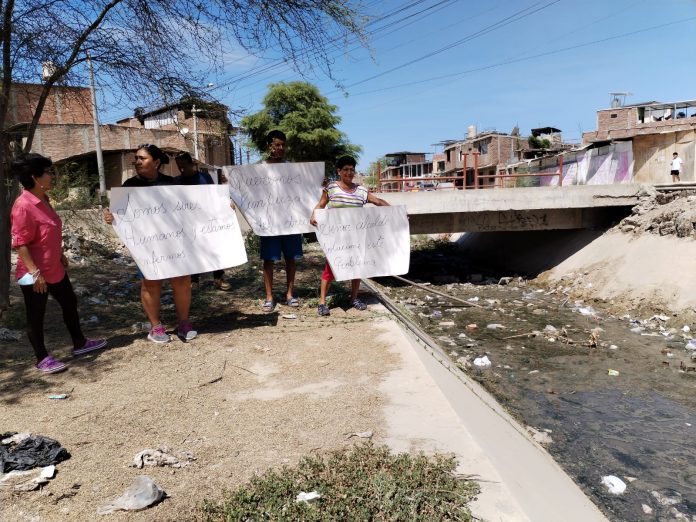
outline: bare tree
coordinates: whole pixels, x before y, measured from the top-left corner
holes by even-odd
[[[0,167],[0,312],[9,306],[10,252],[9,214],[16,187],[12,180],[9,165],[14,154],[31,151],[34,135],[52,87],[59,85],[83,85],[87,84],[85,62],[89,50],[102,84],[112,85],[127,101],[139,100],[138,106],[157,100],[176,100],[179,96],[197,94],[192,85],[203,85],[205,77],[223,68],[225,49],[239,48],[256,55],[271,51],[301,71],[316,67],[333,79],[331,56],[341,42],[364,36],[360,13],[352,3],[340,0],[65,0],[0,0],[0,44],[3,66],[0,88],[0,148],[3,158]],[[8,129],[8,111],[13,84],[22,83],[41,83],[42,87],[35,112],[22,141]],[[41,79],[42,64],[51,63],[47,79]]]

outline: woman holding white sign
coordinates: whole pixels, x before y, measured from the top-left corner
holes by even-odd
[[[135,156],[134,165],[137,175],[128,179],[121,185],[125,187],[144,187],[176,184],[175,179],[158,171],[162,165],[169,163],[169,158],[159,147],[149,144],[145,144],[138,147]],[[139,271],[141,278],[141,303],[151,325],[151,329],[148,335],[148,339],[156,343],[167,343],[171,340],[160,320],[160,303],[162,280],[146,280]],[[184,341],[190,341],[197,337],[197,333],[193,328],[189,320],[189,313],[191,301],[191,275],[172,277],[169,281],[172,288],[178,323],[177,335]],[[109,224],[113,224],[114,216],[107,208],[104,212],[104,219]]]
[[[371,203],[377,206],[389,206],[388,202],[370,193],[364,186],[353,183],[355,174],[356,160],[350,156],[341,156],[336,163],[339,180],[330,182],[325,188],[320,200],[314,209],[335,208],[361,208],[367,203]],[[326,298],[329,286],[334,276],[327,259],[321,278],[320,291],[320,298],[317,313],[321,316],[330,316],[330,311],[326,303]],[[361,279],[351,279],[351,307],[361,311],[366,309],[366,304],[357,297]],[[316,227],[317,222],[313,212],[309,222]]]
[[[78,356],[104,348],[108,342],[104,339],[86,339],[82,332],[77,307],[77,300],[66,270],[68,263],[62,247],[62,221],[50,204],[47,192],[55,185],[55,176],[51,160],[38,154],[30,153],[18,157],[12,164],[12,171],[19,180],[24,189],[13,205],[11,213],[12,246],[18,253],[16,276],[25,301],[28,337],[37,358],[36,369],[45,374],[57,373],[66,369],[65,363],[49,355],[44,343],[44,318],[49,293],[60,304],[63,314],[63,319],[73,340],[73,355]]]

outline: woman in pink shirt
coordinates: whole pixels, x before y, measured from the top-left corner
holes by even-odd
[[[63,318],[73,341],[73,355],[77,356],[103,348],[107,344],[105,339],[86,339],[80,326],[76,297],[65,269],[68,263],[62,249],[62,221],[50,204],[47,192],[53,187],[55,179],[51,160],[38,154],[30,153],[19,157],[12,163],[12,171],[24,188],[14,204],[11,212],[12,234],[12,245],[18,254],[16,276],[24,297],[27,320],[27,333],[37,359],[36,369],[44,373],[56,373],[66,369],[66,364],[49,355],[44,344],[44,318],[48,295],[52,295],[62,308]]]

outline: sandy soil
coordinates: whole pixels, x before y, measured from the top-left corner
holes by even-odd
[[[609,305],[618,312],[649,308],[656,312],[661,310],[677,314],[688,314],[696,308],[696,272],[693,268],[696,257],[696,241],[688,238],[647,234],[638,235],[628,234],[615,230],[601,236],[561,263],[541,276],[540,282],[557,283],[567,286],[574,296],[593,297],[609,301]]]
[[[618,313],[667,313],[677,317],[679,322],[696,320],[696,272],[692,269],[696,255],[696,193],[692,190],[677,192],[653,193],[643,197],[631,214],[606,233],[588,241],[540,277],[539,282],[552,285],[560,283],[564,291],[573,297],[594,298],[606,301],[611,310]]]
[[[103,295],[109,304],[91,305],[82,297],[81,316],[97,315],[100,323],[86,327],[87,334],[109,336],[109,349],[95,355],[71,360],[69,372],[52,376],[39,376],[32,367],[28,342],[0,343],[0,431],[32,432],[55,438],[72,453],[72,458],[58,465],[58,475],[43,491],[17,494],[0,491],[0,520],[94,520],[97,507],[120,495],[140,473],[149,475],[172,498],[142,513],[110,515],[110,520],[179,520],[192,518],[204,498],[219,498],[225,489],[231,489],[269,467],[295,463],[301,455],[340,448],[357,440],[347,434],[372,430],[377,444],[384,441],[382,410],[386,395],[378,387],[400,359],[378,336],[381,313],[333,310],[330,318],[318,318],[309,303],[296,311],[280,305],[274,314],[262,314],[257,301],[260,279],[244,279],[259,272],[252,264],[244,270],[233,292],[222,293],[205,284],[194,301],[193,318],[202,335],[188,345],[176,340],[165,346],[148,342],[143,332],[132,332],[131,324],[142,319],[136,287],[128,289],[123,267],[104,261],[71,272],[77,286],[87,286],[87,295]],[[181,469],[128,467],[139,450],[165,445],[174,452],[191,451],[197,459]],[[47,339],[57,355],[67,356],[69,343],[54,302],[49,305]],[[301,282],[300,295],[308,301],[316,290],[320,258],[310,256],[299,268],[310,278]],[[68,401],[48,400],[51,393],[70,393]],[[164,315],[172,323],[173,310]],[[294,320],[282,316],[295,313]],[[279,286],[284,276],[278,271]]]

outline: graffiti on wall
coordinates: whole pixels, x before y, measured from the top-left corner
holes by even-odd
[[[634,162],[632,144],[629,140],[625,142],[617,142],[601,147],[563,154],[563,185],[596,185],[628,183],[632,182],[633,163]],[[543,177],[540,184],[553,186],[559,184],[558,177]],[[557,171],[557,166],[552,169],[545,169],[544,172],[552,172]]]

